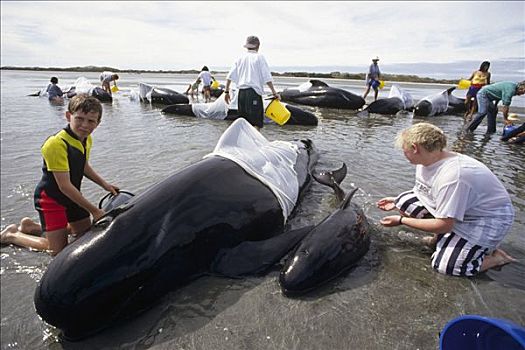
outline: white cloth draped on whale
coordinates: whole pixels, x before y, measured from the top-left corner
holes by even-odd
[[[395,84],[391,86],[390,92],[388,98],[392,98],[395,97],[400,99],[403,103],[403,109],[408,110],[406,109],[410,109],[414,105],[412,96],[407,92],[401,89],[398,85]]]
[[[296,172],[294,168],[299,150],[296,144],[284,141],[269,141],[243,118],[235,120],[227,130],[221,136],[213,152],[203,157],[218,156],[232,160],[240,166],[248,173],[258,179],[269,188],[275,194],[282,209],[285,222],[298,201],[299,186]]]
[[[192,103],[192,110],[195,116],[201,118],[222,120],[226,118],[229,109],[237,109],[237,93],[235,89],[230,90],[230,96],[231,100],[230,105],[226,104],[225,99],[225,94],[221,94],[213,103]]]
[[[139,83],[139,96],[141,100],[147,99],[145,100],[151,101],[151,97],[154,87],[154,86],[147,84],[143,83]]]
[[[89,95],[91,95],[93,90],[95,87],[92,83],[90,83],[88,79],[84,77],[80,77],[78,78],[77,78],[74,84],[76,94],[85,93]]]
[[[229,110],[238,110],[238,94],[236,89],[230,89],[230,96],[231,100],[229,106],[225,101],[225,94],[221,94],[214,102],[210,103],[194,103],[191,105],[193,114],[197,117],[201,118],[210,119],[222,120],[226,118]],[[271,101],[263,98],[263,107],[265,110]],[[273,121],[265,116],[263,121],[266,123],[272,123]]]

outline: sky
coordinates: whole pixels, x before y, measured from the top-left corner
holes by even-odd
[[[173,2],[111,1],[83,2],[7,1],[1,0],[1,66],[71,67],[76,66],[107,66],[119,69],[171,70],[194,69],[199,70],[205,64],[212,70],[227,69],[245,50],[243,46],[248,35],[257,35],[261,42],[261,50],[271,67],[362,66],[368,67],[372,57],[380,56],[380,63],[446,63],[464,60],[494,60],[511,58],[525,60],[525,1],[409,2],[370,2],[264,1],[260,2],[184,1]]]

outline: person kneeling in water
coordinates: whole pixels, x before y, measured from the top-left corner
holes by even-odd
[[[89,165],[89,158],[92,141],[91,134],[100,123],[102,114],[102,106],[96,98],[80,93],[70,100],[66,117],[69,124],[63,129],[46,140],[41,150],[43,158],[42,177],[35,190],[34,197],[35,209],[39,212],[41,225],[28,218],[23,218],[19,226],[13,224],[8,226],[1,232],[0,239],[1,244],[11,244],[42,251],[47,250],[53,255],[58,254],[68,243],[68,235],[79,236],[88,231],[92,224],[91,215],[94,222],[104,215],[104,211],[91,203],[84,197],[80,191],[82,181],[85,176],[106,190],[116,195],[120,189],[116,186],[108,183]]]
[[[445,150],[447,140],[442,130],[429,123],[418,123],[402,131],[396,139],[396,145],[401,148],[410,163],[416,165],[416,180],[414,188],[397,196],[383,198],[377,202],[377,207],[385,211],[398,209],[401,215],[387,216],[380,220],[381,224],[387,227],[403,225],[416,229],[433,233],[433,237],[426,237],[423,242],[436,248],[432,256],[432,268],[441,273],[456,276],[473,276],[481,272],[515,261],[512,257],[497,247],[508,233],[514,219],[514,209],[509,195],[500,180],[482,163],[468,156]]]

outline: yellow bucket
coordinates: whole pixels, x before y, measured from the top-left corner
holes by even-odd
[[[111,87],[111,91],[114,93],[118,92],[119,90],[117,86],[115,85]]]
[[[468,89],[471,85],[471,80],[461,79],[458,84],[458,88],[461,89]]]
[[[273,99],[267,107],[265,111],[265,115],[280,125],[284,125],[289,119],[292,113],[277,99]]]
[[[220,87],[220,83],[216,80],[214,80],[211,85],[211,88],[214,89],[218,89]]]
[[[382,80],[380,80],[380,82],[379,89],[383,89],[385,85],[385,82]]]

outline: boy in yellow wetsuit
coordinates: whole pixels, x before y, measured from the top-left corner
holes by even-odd
[[[86,232],[92,225],[91,215],[95,221],[104,215],[104,211],[91,203],[80,192],[81,183],[84,176],[96,183],[106,190],[116,195],[120,188],[106,182],[102,177],[98,175],[88,162],[92,143],[91,134],[99,124],[102,116],[102,106],[98,100],[85,94],[79,94],[70,101],[66,115],[68,126],[46,140],[41,150],[43,157],[43,175],[36,187],[34,197],[35,207],[39,214],[40,220],[39,224],[28,218],[23,218],[19,226],[14,224],[6,227],[1,234],[1,244],[13,244],[37,250],[48,250],[53,255],[58,254],[68,243],[68,234],[79,236]]]

